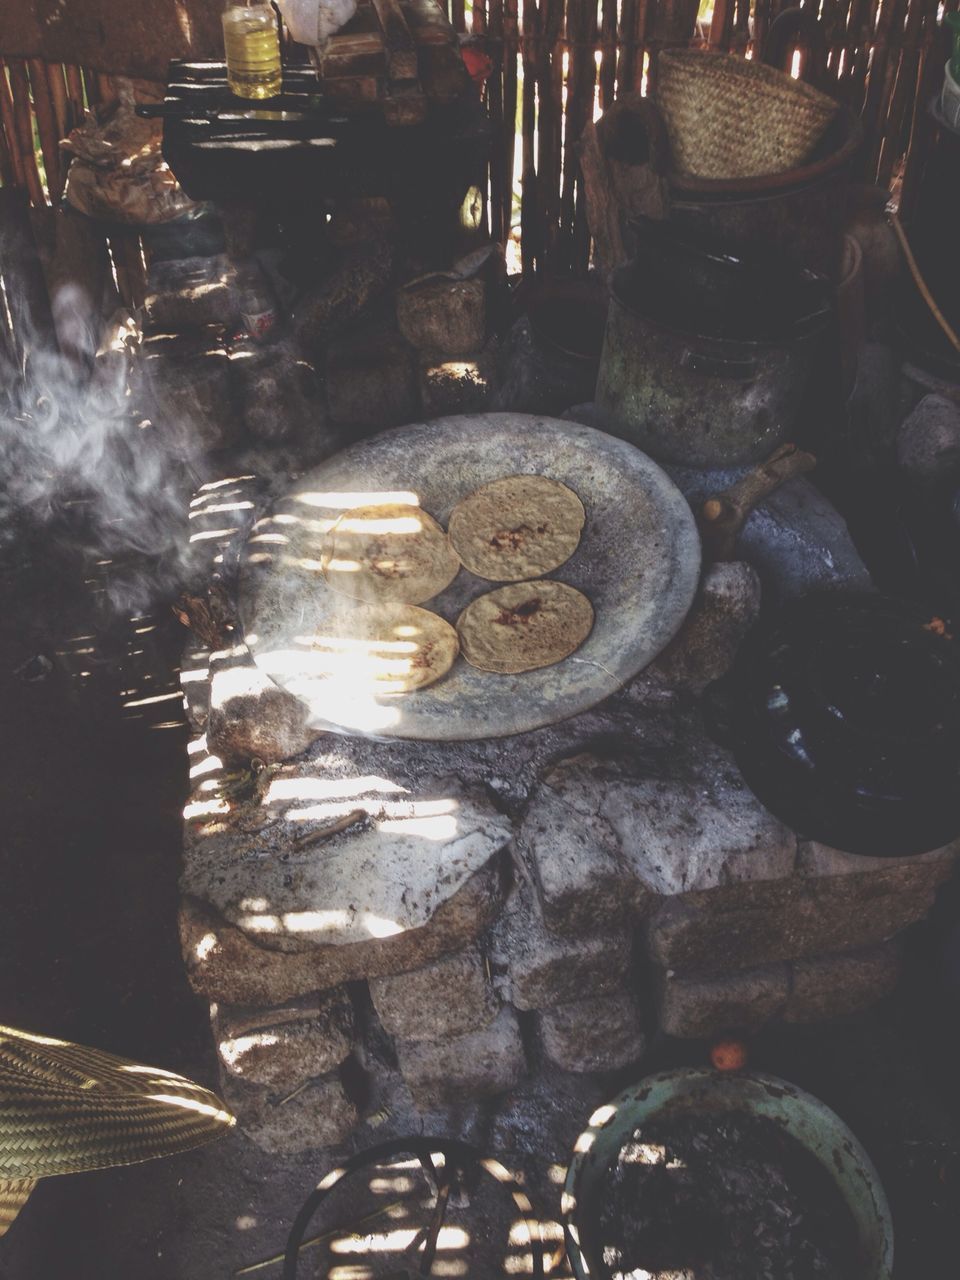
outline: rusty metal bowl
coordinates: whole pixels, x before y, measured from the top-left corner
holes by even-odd
[[[608,1169],[635,1132],[654,1119],[699,1113],[708,1118],[732,1112],[745,1112],[780,1125],[819,1162],[833,1180],[857,1227],[862,1265],[852,1280],[891,1280],[893,1273],[893,1230],[889,1207],[878,1175],[866,1151],[842,1120],[818,1099],[785,1080],[761,1073],[719,1073],[706,1069],[683,1068],[650,1076],[598,1109],[576,1143],[566,1179],[562,1203],[567,1252],[577,1280],[609,1280],[611,1270],[604,1263],[595,1230],[599,1197],[603,1194]]]

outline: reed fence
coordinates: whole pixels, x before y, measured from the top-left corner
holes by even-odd
[[[487,197],[488,224],[495,240],[519,242],[524,273],[583,274],[591,251],[583,190],[577,163],[577,143],[584,126],[624,92],[655,89],[658,52],[665,46],[692,43],[761,57],[775,20],[786,11],[786,0],[713,0],[712,11],[698,12],[695,0],[443,0],[455,29],[485,48],[493,67],[483,90],[494,132]],[[790,11],[796,29],[777,50],[777,64],[811,81],[860,114],[866,132],[863,180],[898,185],[906,208],[914,189],[923,111],[938,87],[947,50],[940,20],[944,0],[815,0]],[[34,208],[57,205],[66,176],[58,142],[82,119],[84,108],[109,103],[116,95],[112,79],[89,70],[30,59],[0,58],[0,186],[24,188]],[[143,256],[138,236],[118,229],[107,235],[115,275],[123,300],[135,303],[143,290]],[[957,8],[960,0],[946,0],[945,9]]]

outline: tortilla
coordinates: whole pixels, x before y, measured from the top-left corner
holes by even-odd
[[[356,690],[358,696],[407,693],[434,684],[448,672],[459,652],[458,637],[453,627],[438,615],[412,605],[388,603],[345,607],[323,634],[312,636],[302,664],[307,675],[332,679],[342,683],[343,691]]]
[[[478,597],[460,615],[456,626],[463,656],[472,665],[482,670],[498,673],[518,673],[552,665],[571,655],[589,635],[594,621],[594,610],[586,595],[564,583],[550,580],[510,584]]]
[[[570,557],[578,545],[585,518],[584,506],[573,491],[558,481],[540,475],[517,475],[500,478],[478,488],[455,507],[449,519],[449,540],[465,567],[474,574],[495,581],[515,582],[534,578],[556,569]]]
[[[323,572],[328,585],[340,593],[368,603],[393,602],[419,604],[435,596],[451,582],[459,570],[459,561],[443,529],[430,515],[414,505],[392,503],[357,507],[344,513],[328,533],[322,557]]]

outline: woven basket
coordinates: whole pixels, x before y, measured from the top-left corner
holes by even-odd
[[[669,135],[675,169],[693,176],[711,179],[735,179],[770,175],[797,167],[808,157],[837,111],[837,103],[810,86],[764,64],[726,53],[676,49],[662,52],[659,56],[657,101]]]

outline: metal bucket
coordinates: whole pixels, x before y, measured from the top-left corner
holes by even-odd
[[[744,1112],[774,1121],[816,1158],[832,1178],[857,1227],[862,1267],[850,1280],[891,1280],[893,1269],[893,1232],[889,1207],[876,1170],[860,1143],[838,1116],[816,1098],[782,1079],[757,1073],[720,1074],[706,1069],[679,1069],[648,1077],[593,1114],[587,1129],[578,1137],[566,1179],[562,1204],[567,1252],[577,1280],[601,1280],[610,1275],[601,1258],[594,1230],[599,1200],[605,1193],[606,1173],[625,1143],[646,1122],[672,1115]]]
[[[780,444],[793,439],[804,405],[804,395],[819,354],[827,316],[799,317],[780,334],[764,340],[753,336],[713,336],[697,332],[695,307],[679,308],[679,319],[669,315],[655,295],[668,292],[668,286],[651,285],[639,263],[631,263],[614,273],[595,401],[604,428],[632,442],[657,461],[701,468],[717,468],[751,464],[761,460]]]

